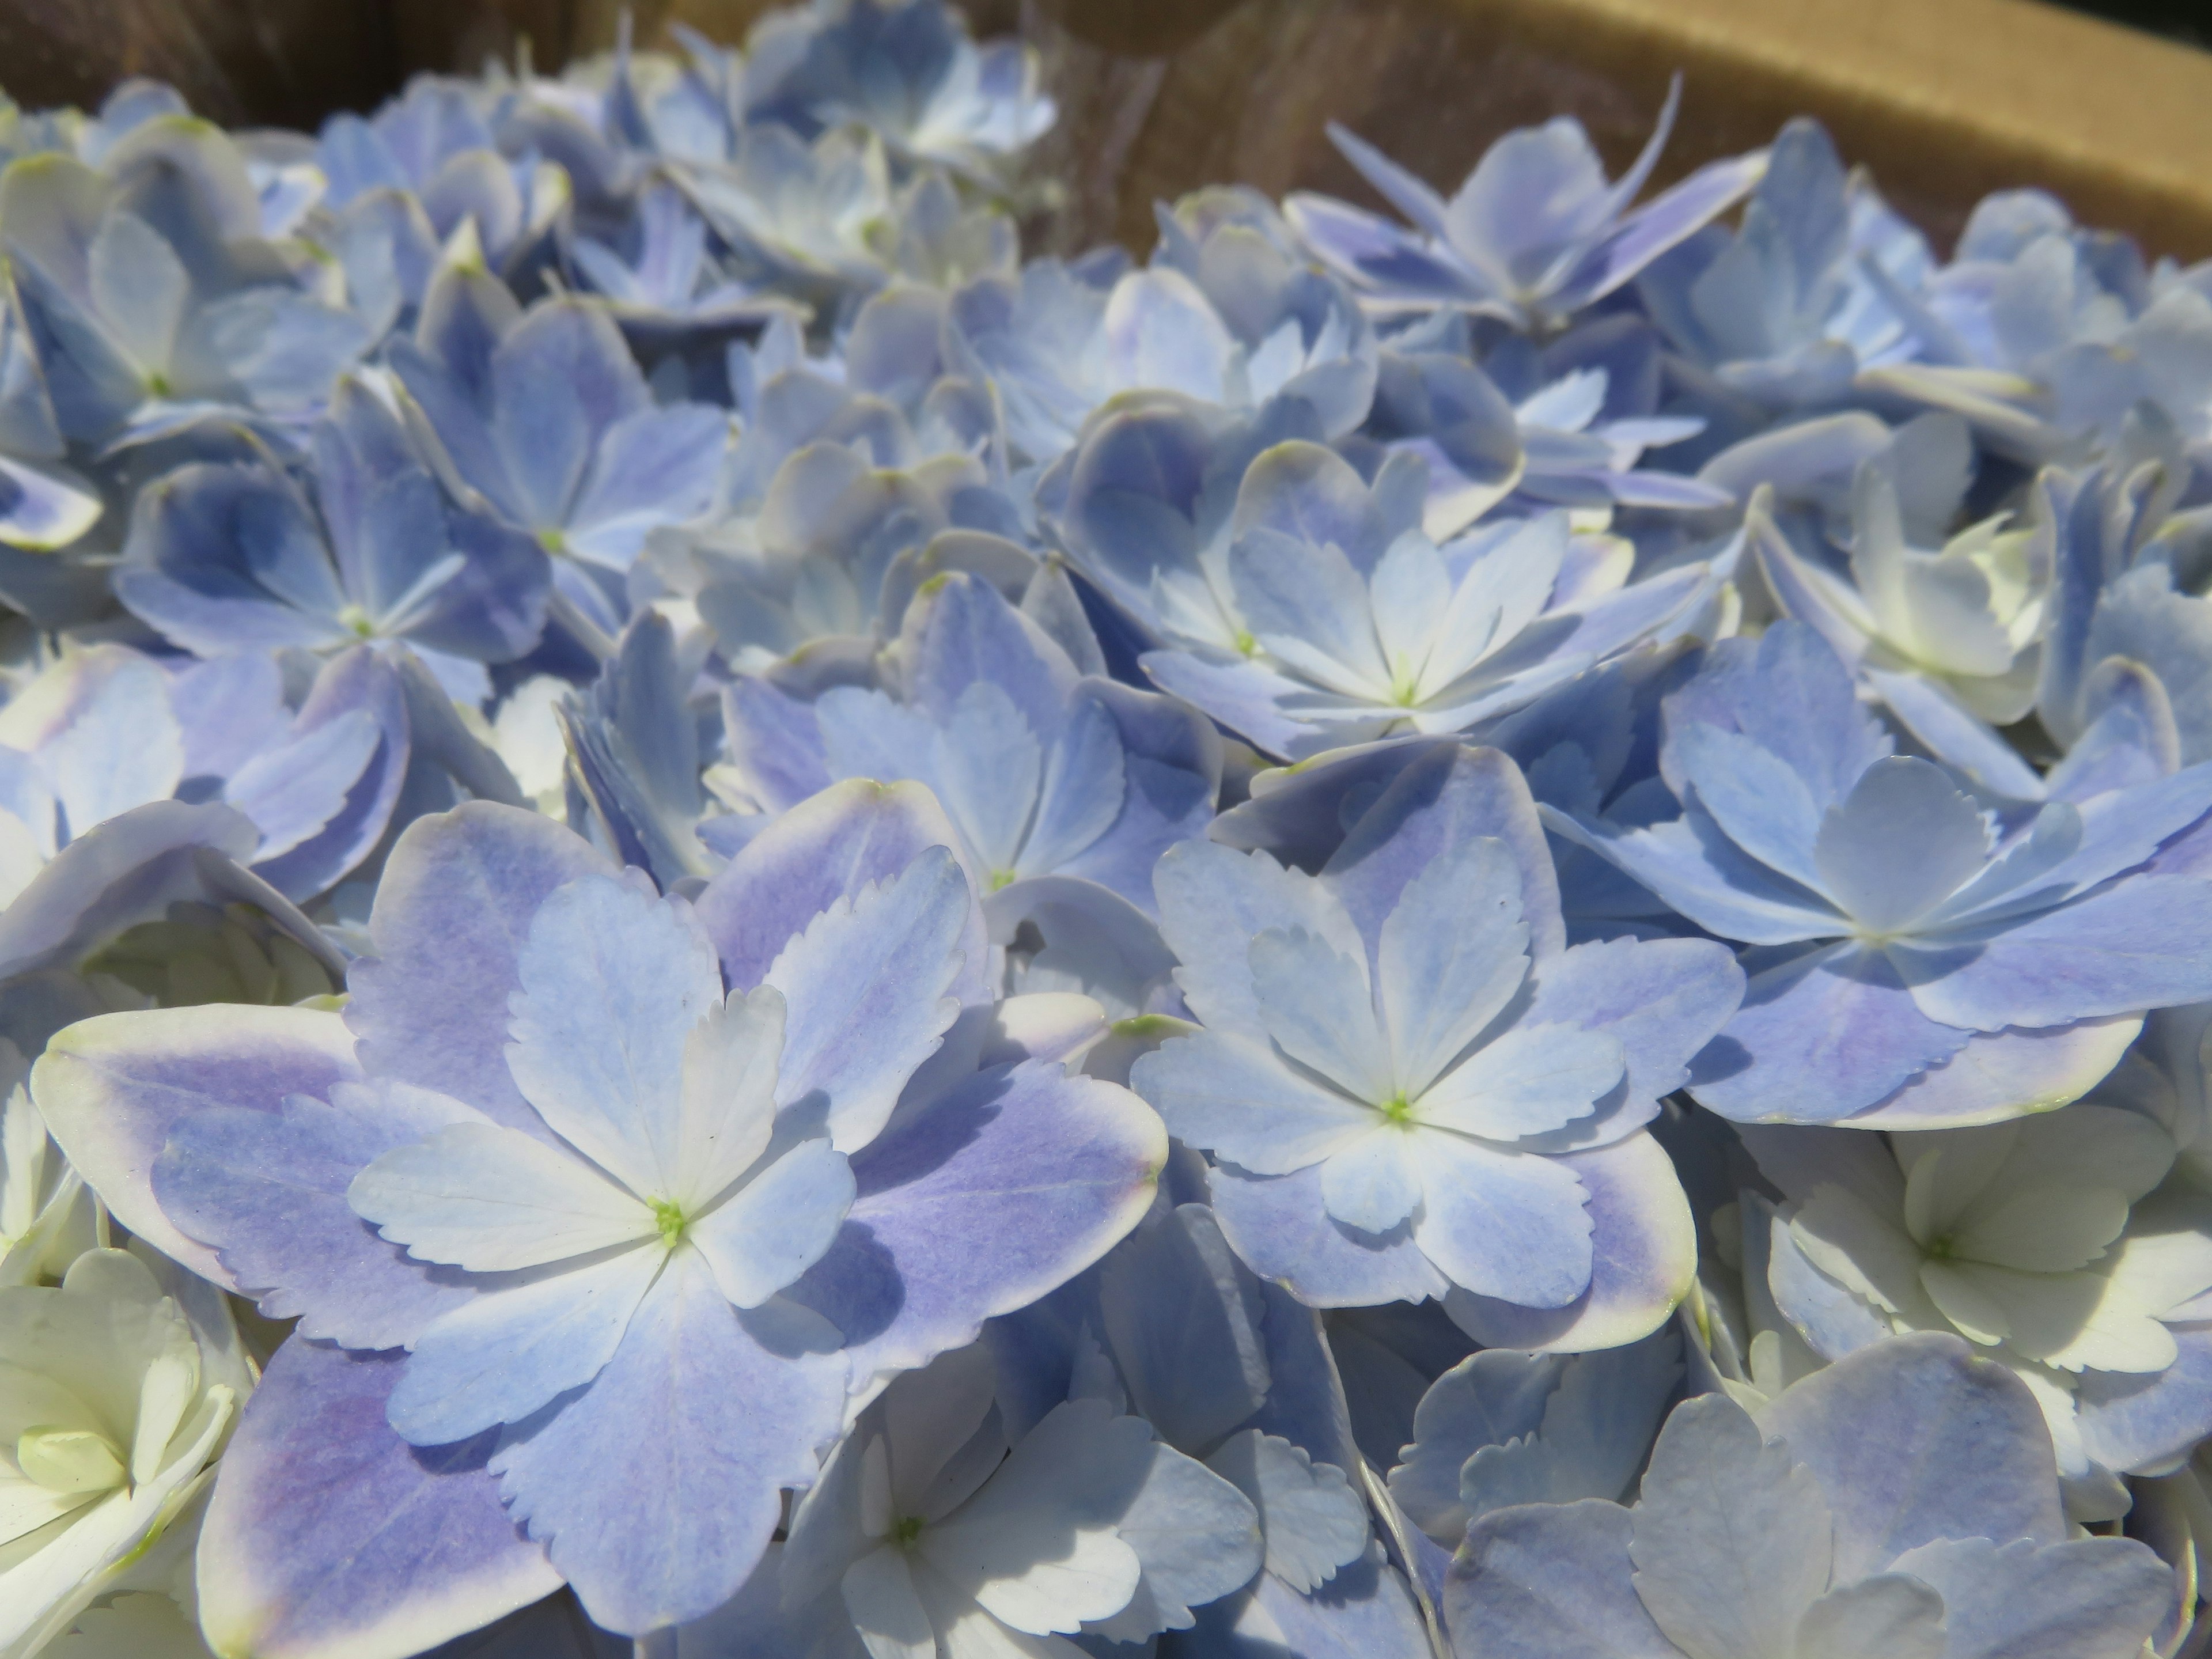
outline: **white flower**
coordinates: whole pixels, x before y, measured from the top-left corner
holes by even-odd
[[[0,1286],[31,1285],[61,1277],[71,1261],[99,1243],[96,1208],[89,1191],[49,1137],[45,1124],[22,1083],[28,1067],[15,1044],[0,1038]]]
[[[2148,1377],[2174,1364],[2179,1354],[2171,1322],[2202,1317],[2193,1304],[2212,1289],[2212,1239],[2201,1197],[2160,1186],[2176,1161],[2174,1138],[2151,1116],[2116,1107],[2081,1103],[2057,1112],[1981,1127],[1889,1135],[1887,1152],[1835,1159],[1826,1177],[1786,1184],[1798,1200],[1780,1208],[1769,1283],[1784,1313],[1830,1358],[1876,1334],[1917,1330],[1954,1331],[1984,1349],[2027,1382],[2044,1408],[2064,1473],[2076,1484],[2092,1474],[2076,1414],[2083,1372]],[[2069,1495],[2078,1505],[2090,1496],[2077,1486]]]
[[[146,1262],[124,1250],[93,1249],[76,1259],[59,1288],[20,1285],[0,1289],[0,1659],[28,1659],[100,1597],[123,1587],[120,1572],[178,1517],[204,1483],[252,1377],[219,1294],[179,1274],[171,1296]]]

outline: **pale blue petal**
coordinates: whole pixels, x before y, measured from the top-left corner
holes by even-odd
[[[1326,885],[1336,895],[1371,948],[1409,884],[1442,854],[1474,838],[1493,837],[1502,842],[1521,872],[1521,917],[1528,927],[1531,956],[1539,964],[1565,945],[1555,871],[1537,810],[1517,766],[1499,750],[1440,745],[1403,769],[1350,825],[1324,867]]]
[[[1258,1511],[1266,1541],[1266,1570],[1301,1593],[1314,1590],[1365,1554],[1372,1534],[1365,1496],[1352,1486],[1343,1470],[1330,1463],[1315,1462],[1304,1449],[1279,1437],[1251,1430],[1231,1437],[1208,1458],[1206,1466],[1242,1490]]]
[[[1970,1033],[1930,1018],[1887,957],[1848,942],[1808,951],[1752,975],[1741,1008],[1692,1069],[1690,1092],[1708,1109],[1742,1121],[1832,1122],[1872,1107],[1960,1049]]]
[[[712,945],[688,909],[641,892],[625,879],[592,875],[555,891],[538,909],[519,955],[508,1064],[518,1088],[550,1127],[646,1200],[677,1193],[685,1174],[678,1115],[686,1043],[692,1030],[721,999],[721,982]]]
[[[857,1188],[848,1159],[823,1138],[803,1140],[760,1170],[723,1202],[691,1224],[686,1236],[704,1259],[726,1299],[738,1308],[756,1308],[796,1279],[827,1252],[851,1206]]]
[[[1629,1547],[1632,1522],[1629,1512],[1607,1501],[1587,1499],[1570,1504],[1518,1506],[1482,1517],[1471,1529],[1448,1579],[1443,1606],[1456,1644],[1483,1643],[1480,1651],[1500,1659],[1680,1659],[1681,1651],[1662,1633],[1635,1593]]]
[[[1645,1336],[1664,1322],[1691,1288],[1697,1265],[1697,1231],[1675,1168],[1653,1136],[1638,1133],[1611,1145],[1546,1160],[1571,1172],[1587,1197],[1583,1212],[1588,1221],[1589,1288],[1564,1306],[1550,1309],[1452,1290],[1444,1308],[1454,1322],[1483,1345],[1577,1352],[1620,1346]]]
[[[1377,1238],[1400,1228],[1421,1202],[1424,1171],[1415,1165],[1418,1151],[1405,1131],[1377,1117],[1356,1138],[1334,1150],[1321,1164],[1321,1192],[1324,1207],[1333,1221]]]
[[[1378,1022],[1368,980],[1364,951],[1348,956],[1304,927],[1270,928],[1252,939],[1248,946],[1253,987],[1261,1018],[1278,1048],[1292,1060],[1334,1082],[1357,1101],[1380,1105],[1394,1091],[1390,1054]]]
[[[2024,1539],[1999,1544],[1979,1536],[1924,1545],[1895,1563],[1895,1570],[1928,1583],[1942,1596],[1946,1609],[1947,1659],[2132,1659],[2166,1615],[2172,1591],[2172,1571],[2144,1546],[2129,1539],[2103,1537],[2039,1545]]]
[[[1382,925],[1376,957],[1379,998],[1389,1031],[1395,1085],[1417,1098],[1504,1007],[1528,975],[1528,926],[1522,920],[1522,872],[1504,843],[1492,837],[1473,837],[1448,850],[1407,884]]]
[[[1780,757],[1742,733],[1699,721],[1689,724],[1672,737],[1674,761],[1704,809],[1735,845],[1774,871],[1818,893],[1825,886],[1814,860],[1814,841],[1821,828],[1821,815],[1802,780]]]
[[[2044,1027],[2212,999],[2212,965],[2202,946],[2212,925],[2212,882],[2194,877],[2147,875],[2132,878],[2014,926],[1990,929],[1961,929],[1891,946],[1892,955],[1923,1012],[1949,1024],[1990,1032],[2009,1026]]]
[[[474,1299],[436,1318],[416,1340],[387,1412],[392,1426],[413,1444],[447,1445],[503,1423],[520,1423],[566,1391],[588,1384],[613,1356],[629,1322],[671,1258],[655,1243],[620,1248],[595,1261],[538,1270],[484,1287]]]
[[[1838,936],[1849,925],[1828,905],[1744,854],[1701,810],[1692,809],[1681,818],[1644,829],[1622,829],[1597,819],[1581,819],[1547,805],[1540,808],[1545,825],[1567,842],[1592,852],[1631,877],[1686,919],[1720,936],[1757,945],[1784,945]]]
[[[541,1419],[508,1431],[492,1460],[512,1514],[541,1540],[597,1624],[631,1635],[704,1617],[737,1593],[759,1561],[782,1512],[781,1490],[809,1484],[817,1470],[816,1450],[842,1427],[847,1371],[840,1357],[805,1352],[790,1310],[779,1304],[744,1315],[731,1308],[696,1253],[678,1249],[633,1322],[617,1354],[587,1389]]]
[[[1418,1133],[1411,1155],[1423,1178],[1425,1200],[1413,1226],[1413,1239],[1425,1255],[1456,1285],[1480,1296],[1532,1309],[1559,1309],[1573,1304],[1591,1285],[1593,1224],[1584,1207],[1587,1194],[1572,1169],[1560,1160],[1492,1149],[1439,1131]]]
[[[837,784],[781,816],[750,841],[711,882],[696,902],[697,914],[715,943],[730,987],[745,990],[759,984],[793,936],[841,900],[850,902],[866,886],[892,882],[930,848],[957,845],[957,836],[933,795],[920,785],[853,781]],[[973,913],[957,944],[964,959],[953,990],[963,1003],[988,1000],[986,940],[980,911]]]
[[[1170,1040],[1132,1066],[1131,1085],[1158,1112],[1178,1139],[1215,1153],[1222,1160],[1257,1174],[1282,1174],[1310,1167],[1382,1122],[1379,1113],[1289,1068],[1268,1049],[1244,1039],[1208,1029]]]
[[[1726,1395],[1706,1395],[1678,1406],[1661,1433],[1642,1484],[1630,1549],[1637,1568],[1636,1589],[1655,1620],[1682,1649],[1706,1659],[1764,1659],[1790,1651],[1799,1620],[1831,1582],[1831,1520],[1820,1486],[1809,1472],[1796,1465],[1786,1446],[1765,1443],[1757,1425]]]
[[[1304,927],[1341,956],[1365,956],[1360,935],[1326,885],[1297,871],[1285,870],[1264,854],[1244,854],[1203,840],[1175,847],[1162,857],[1154,876],[1164,936],[1182,964],[1176,979],[1192,1010],[1211,1028],[1265,1044],[1270,1037],[1253,984],[1249,945],[1258,934],[1271,928]]]
[[[1261,1332],[1261,1300],[1257,1285],[1241,1272],[1210,1210],[1188,1203],[1139,1231],[1102,1264],[1098,1278],[1099,1304],[1106,1337],[1128,1390],[1133,1410],[1148,1419],[1165,1443],[1183,1449],[1204,1449],[1261,1408],[1272,1380]]]
[[[1611,1036],[1622,1045],[1631,1094],[1637,1104],[1658,1099],[1684,1085],[1692,1061],[1741,1005],[1744,974],[1725,947],[1711,940],[1614,940],[1578,945],[1547,962],[1537,978],[1534,997],[1521,1017],[1527,1021],[1565,1023]]]
[[[782,1108],[819,1096],[834,1140],[847,1152],[866,1145],[882,1129],[908,1079],[937,1048],[959,1008],[954,993],[964,958],[961,943],[975,912],[966,879],[949,850],[927,850],[895,878],[825,909],[777,956],[763,981],[782,992],[788,1009],[776,1099]]]
[[[1938,766],[1915,757],[1893,757],[1876,762],[1858,779],[1846,797],[1824,814],[1812,854],[1822,891],[1866,931],[1883,935],[1905,931],[1980,871],[1991,851],[1989,831],[1978,808]],[[1905,846],[1913,849],[1910,859],[1897,855]]]
[[[586,1160],[517,1131],[482,1121],[462,1121],[380,1153],[352,1179],[346,1194],[355,1212],[417,1261],[453,1264],[477,1275],[538,1267],[653,1237],[657,1228],[652,1210]]]
[[[174,1224],[216,1249],[232,1281],[272,1320],[298,1317],[302,1337],[333,1340],[360,1349],[386,1349],[411,1341],[432,1319],[475,1294],[469,1285],[404,1259],[399,1248],[378,1238],[347,1201],[348,1183],[376,1157],[471,1114],[458,1103],[407,1087],[333,1082],[329,1103],[303,1093],[289,1094],[275,1110],[228,1105],[204,1108],[179,1120],[154,1166],[153,1192]]]
[[[1261,1278],[1282,1283],[1304,1303],[1318,1307],[1358,1307],[1401,1300],[1418,1301],[1445,1293],[1449,1283],[1403,1230],[1377,1241],[1330,1222],[1321,1195],[1321,1170],[1310,1167],[1281,1177],[1247,1176],[1224,1166],[1211,1172],[1210,1182],[1215,1213],[1224,1235],[1241,1259]]]
[[[54,1139],[125,1228],[218,1285],[232,1282],[214,1250],[185,1234],[164,1212],[152,1188],[152,1168],[180,1121],[204,1108],[253,1109],[274,1116],[290,1096],[325,1097],[335,1084],[359,1079],[352,1039],[338,1017],[319,1010],[213,1006],[110,1014],[77,1023],[52,1042],[32,1073],[32,1093]]]
[[[789,1293],[824,1315],[844,1334],[855,1375],[913,1367],[975,1339],[984,1321],[1028,1305],[1093,1263],[1133,1227],[1150,1205],[1169,1152],[1159,1120],[1127,1090],[1067,1073],[1058,1061],[1032,1060],[981,1072],[915,1112],[902,1112],[887,1133],[852,1159],[859,1191],[846,1226],[827,1255]]]
[[[1572,1025],[1521,1022],[1481,1046],[1416,1100],[1413,1108],[1417,1121],[1493,1142],[1507,1143],[1547,1135],[1590,1115],[1626,1078],[1626,1058],[1620,1044],[1611,1035]]]
[[[1977,1358],[1967,1344],[1948,1334],[1919,1333],[1874,1345],[1802,1380],[1759,1414],[1762,1429],[1787,1441],[1791,1456],[1819,1479],[1833,1519],[1836,1576],[1843,1581],[1884,1570],[1907,1551],[1942,1538],[1988,1536],[2057,1543],[2067,1534],[2038,1405],[2024,1386],[2002,1368]]]

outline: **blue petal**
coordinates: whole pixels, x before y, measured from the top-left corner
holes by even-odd
[[[736,1594],[759,1561],[781,1514],[781,1489],[808,1485],[817,1474],[816,1449],[842,1426],[847,1366],[840,1357],[809,1354],[795,1338],[790,1310],[772,1307],[743,1316],[729,1305],[696,1253],[678,1249],[632,1322],[614,1358],[589,1387],[533,1422],[508,1431],[491,1462],[513,1513],[542,1541],[595,1622],[632,1636],[704,1617]]]
[[[1787,1441],[1791,1457],[1819,1479],[1834,1522],[1835,1576],[1840,1581],[1884,1570],[1908,1549],[1943,1538],[1989,1536],[2056,1543],[2068,1534],[2037,1403],[2011,1372],[1976,1358],[1968,1345],[1949,1334],[1919,1333],[1875,1344],[1805,1378],[1759,1413],[1759,1426]]]
[[[384,1404],[403,1367],[398,1354],[356,1357],[295,1337],[270,1361],[226,1450],[198,1544],[198,1587],[204,1631],[220,1647],[283,1659],[317,1659],[333,1652],[416,1653],[481,1627],[557,1589],[561,1576],[506,1515],[486,1465],[489,1438],[425,1450],[409,1446],[384,1425]]]
[[[53,1040],[32,1073],[33,1095],[56,1141],[125,1228],[218,1285],[232,1282],[214,1250],[183,1233],[164,1213],[152,1190],[153,1166],[179,1121],[201,1108],[249,1109],[274,1116],[292,1095],[325,1097],[334,1085],[359,1079],[351,1037],[337,1017],[318,1010],[214,1006],[112,1014],[82,1021]]]
[[[826,1256],[787,1294],[823,1314],[844,1334],[855,1375],[914,1367],[975,1339],[984,1320],[1026,1306],[1096,1261],[1135,1225],[1150,1204],[1168,1148],[1158,1119],[1124,1089],[1065,1073],[1056,1062],[1036,1060],[980,1072],[922,1108],[900,1115],[883,1136],[852,1158],[859,1191],[845,1227]]]
[[[608,865],[581,837],[532,811],[480,802],[417,821],[403,834],[386,863],[369,923],[371,953],[351,967],[346,1024],[359,1040],[363,1062],[376,1076],[450,1094],[509,1127],[545,1135],[543,1122],[516,1089],[507,1063],[510,998],[520,988],[517,965],[526,919],[557,887]]]
[[[1609,1501],[1586,1499],[1570,1504],[1517,1506],[1483,1516],[1473,1528],[1448,1579],[1444,1608],[1456,1642],[1481,1641],[1496,1659],[1677,1659],[1680,1650],[1661,1632],[1635,1593],[1629,1547],[1632,1527],[1630,1513]]]
[[[254,1297],[268,1319],[300,1318],[301,1336],[367,1350],[393,1348],[413,1340],[431,1320],[473,1295],[471,1287],[411,1261],[378,1237],[347,1202],[348,1184],[375,1157],[472,1114],[449,1100],[413,1090],[339,1083],[329,1085],[330,1101],[290,1093],[274,1111],[256,1106],[210,1106],[179,1119],[152,1170],[153,1194],[172,1223],[216,1251],[231,1284]]]
[[[1929,1018],[1887,957],[1846,941],[1802,953],[1752,975],[1741,1008],[1692,1070],[1691,1091],[1700,1103],[1722,1115],[1746,1121],[1832,1122],[1868,1109],[1959,1051],[1970,1033]]]

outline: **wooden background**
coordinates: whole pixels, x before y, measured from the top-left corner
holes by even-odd
[[[1800,109],[1826,119],[1848,156],[1870,164],[1897,204],[1941,239],[1954,232],[1974,198],[1998,186],[2036,182],[2059,190],[2087,221],[2134,233],[2154,252],[2212,258],[2212,56],[2024,0],[970,0],[978,33],[1021,32],[1042,51],[1066,113],[1039,163],[1069,181],[1066,201],[1044,227],[1047,245],[1068,249],[1115,235],[1139,250],[1150,246],[1152,202],[1213,179],[1240,179],[1273,192],[1301,185],[1364,195],[1322,133],[1327,119],[1341,119],[1435,180],[1451,183],[1498,132],[1563,111],[1580,116],[1616,166],[1635,151],[1675,69],[1689,77],[1684,115],[1662,177],[1761,142]],[[0,0],[0,84],[25,104],[94,103],[116,80],[136,72],[171,79],[204,113],[229,125],[313,125],[332,109],[369,106],[416,69],[472,70],[526,41],[541,67],[612,42],[617,0]],[[768,0],[635,0],[641,40],[677,19],[735,41]]]

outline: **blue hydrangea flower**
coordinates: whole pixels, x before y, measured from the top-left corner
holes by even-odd
[[[479,269],[448,265],[440,275],[414,339],[392,343],[391,364],[426,424],[435,462],[462,500],[533,536],[555,559],[560,590],[611,633],[619,614],[620,579],[653,528],[692,518],[710,501],[732,438],[727,411],[699,404],[657,404],[618,330],[603,308],[579,298],[554,298],[524,313],[507,290]]]
[[[1417,1659],[1425,1643],[1415,1601],[1400,1570],[1380,1558],[1364,1495],[1355,1482],[1359,1461],[1342,1391],[1318,1317],[1281,1288],[1257,1279],[1231,1252],[1212,1212],[1200,1202],[1170,1203],[1165,1188],[1152,1215],[1096,1269],[1021,1313],[994,1322],[988,1336],[999,1361],[1000,1410],[1017,1423],[1042,1418],[1066,1398],[1100,1400],[1146,1419],[1160,1439],[1234,1486],[1251,1504],[1261,1547],[1255,1557],[1239,1557],[1234,1528],[1222,1528],[1213,1551],[1184,1558],[1200,1589],[1234,1581],[1229,1595],[1187,1595],[1193,1613],[1160,1635],[1163,1653],[1185,1656],[1273,1640],[1324,1650],[1331,1643],[1382,1659]],[[1174,1184],[1195,1192],[1203,1176],[1186,1152]]]
[[[793,1516],[789,1535],[736,1601],[684,1636],[742,1659],[827,1647],[948,1637],[961,1642],[989,1641],[1012,1650],[1077,1651],[1061,1636],[1139,1641],[1192,1623],[1191,1607],[1238,1585],[1258,1566],[1257,1520],[1250,1503],[1227,1480],[1155,1438],[1148,1424],[1097,1397],[1066,1399],[1032,1422],[1016,1418],[1001,1406],[991,1350],[963,1348],[896,1381],[863,1413]]]
[[[1513,765],[1494,751],[1455,750],[1406,770],[1367,808],[1317,877],[1208,842],[1190,842],[1164,857],[1156,877],[1164,934],[1181,962],[1176,981],[1202,1029],[1137,1060],[1131,1079],[1182,1140],[1213,1156],[1212,1198],[1225,1235],[1254,1270],[1318,1306],[1435,1298],[1481,1340],[1570,1348],[1623,1342],[1655,1327],[1687,1283],[1680,1189],[1642,1126],[1735,1007],[1741,981],[1723,948],[1706,939],[1566,945],[1535,810]]]
[[[383,1395],[383,1419],[355,1417],[348,1453],[374,1463],[386,1433],[428,1449],[479,1440],[465,1480],[415,1479],[465,1540],[433,1563],[386,1557],[386,1601],[443,1575],[457,1632],[486,1621],[476,1575],[486,1554],[504,1561],[523,1522],[603,1626],[639,1633],[704,1616],[734,1594],[761,1559],[788,1487],[805,1487],[844,1419],[847,1392],[973,1340],[984,1319],[1024,1304],[1094,1261],[1142,1214],[1166,1152],[1157,1119],[1124,1090],[1067,1075],[1061,1062],[1090,1030],[1046,1022],[993,1052],[981,921],[926,793],[855,784],[785,816],[688,906],[618,874],[580,839],[534,815],[484,804],[417,822],[392,855],[347,1012],[204,1009],[124,1016],[77,1028],[33,1085],[70,1155],[141,1236],[319,1338],[366,1352],[407,1346],[381,1373],[317,1362],[283,1421],[307,1429],[333,1389]],[[307,1464],[297,1460],[204,1546],[252,1582]],[[390,1493],[365,1480],[308,1539],[282,1535],[281,1551],[345,1553]],[[210,1053],[231,1082],[185,1083]],[[283,1577],[264,1618],[293,1613]],[[481,1501],[491,1476],[513,1518]]]
[[[1671,131],[1681,92],[1677,77],[1650,140],[1626,174],[1610,183],[1582,125],[1567,117],[1509,134],[1494,143],[1449,200],[1348,131],[1332,125],[1330,137],[1361,175],[1412,224],[1412,231],[1334,198],[1301,192],[1286,198],[1284,210],[1316,256],[1354,286],[1370,309],[1389,315],[1455,309],[1498,316],[1524,326],[1553,327],[1632,281],[1648,264],[1735,204],[1756,184],[1766,162],[1764,152],[1711,164],[1632,211]]]
[[[1692,401],[1735,414],[1739,423],[1756,427],[1772,414],[1845,402],[1859,368],[1910,360],[1919,343],[1860,268],[1870,260],[1899,288],[1917,289],[1933,268],[1925,240],[1888,209],[1863,173],[1847,175],[1832,140],[1818,122],[1802,118],[1786,123],[1768,152],[1768,163],[1734,233],[1710,225],[1649,264],[1637,278],[1637,295],[1680,357],[1674,374],[1688,380]]]
[[[0,214],[17,288],[42,360],[60,431],[70,440],[92,445],[143,441],[213,417],[268,421],[280,428],[313,416],[341,370],[368,343],[364,325],[343,306],[343,294],[300,278],[298,253],[264,237],[259,200],[240,153],[218,130],[185,117],[163,116],[141,125],[108,154],[100,172],[58,154],[25,157],[0,179]]]
[[[963,860],[994,907],[1018,911],[1024,881],[1054,876],[1096,883],[1149,909],[1152,865],[1170,845],[1202,832],[1212,812],[1220,769],[1219,740],[1206,720],[1173,702],[1106,679],[1097,647],[1071,593],[1054,607],[1055,572],[1041,571],[1018,610],[987,583],[960,571],[931,578],[909,606],[881,686],[838,685],[802,699],[765,678],[743,677],[726,692],[726,782],[753,811],[779,813],[838,778],[914,779],[929,785],[956,826]]]
[[[1905,1654],[1955,1659],[2034,1653],[2127,1659],[2165,1617],[2172,1581],[2154,1554],[2130,1539],[2069,1537],[2051,1471],[2040,1460],[2036,1408],[2024,1387],[1997,1368],[1978,1364],[1957,1338],[1918,1335],[1881,1344],[1800,1382],[1754,1416],[1723,1394],[1705,1395],[1677,1407],[1660,1436],[1632,1509],[1600,1499],[1508,1506],[1477,1521],[1452,1571],[1445,1603],[1455,1644],[1465,1651],[1505,1659],[1745,1659],[1774,1654],[1879,1659]]]
[[[1129,572],[1108,591],[1146,605],[1175,647],[1144,656],[1146,672],[1269,753],[1293,759],[1400,731],[1447,734],[1478,728],[1686,617],[1705,588],[1707,570],[1696,563],[1625,587],[1625,561],[1610,568],[1571,539],[1564,514],[1487,525],[1439,549],[1421,529],[1426,471],[1413,457],[1385,465],[1370,486],[1341,459],[1318,446],[1292,441],[1260,454],[1241,481],[1224,548],[1218,541],[1194,568],[1164,564],[1174,544],[1159,544],[1143,599]]]
[[[275,465],[192,465],[165,477],[140,493],[123,567],[114,577],[118,598],[175,644],[205,656],[292,647],[325,655],[364,641],[410,647],[458,698],[480,705],[489,690],[484,665],[512,660],[535,647],[543,627],[548,578],[545,553],[522,531],[453,507],[428,468],[417,459],[397,417],[360,381],[344,382],[310,439],[312,492]]]
[[[2092,798],[1991,817],[1936,763],[1903,753],[1856,700],[1844,667],[1810,628],[1784,622],[1757,641],[1724,642],[1671,704],[1662,769],[1683,806],[1680,817],[1632,829],[1547,808],[1553,830],[1613,862],[1700,927],[1754,947],[1745,1005],[1691,1084],[1703,1104],[1741,1120],[1931,1127],[1992,1121],[2075,1099],[2112,1067],[2148,1008],[2207,999],[2212,987],[2197,939],[2212,919],[2212,889],[2194,877],[2142,872],[2154,852],[2212,809],[2212,769],[2199,769]],[[1898,858],[1901,834],[1915,855]]]
[[[744,84],[749,115],[786,122],[805,136],[847,123],[866,126],[905,160],[940,164],[987,181],[1000,176],[1012,159],[1054,125],[1057,106],[1040,88],[1037,54],[1018,40],[997,40],[979,47],[969,38],[962,13],[938,0],[813,0],[812,5],[770,15],[756,26],[748,42]]]
[[[325,201],[341,213],[379,192],[403,193],[419,204],[436,242],[444,243],[466,222],[487,258],[504,271],[515,271],[539,255],[569,194],[565,174],[532,153],[512,159],[501,154],[486,113],[484,92],[474,84],[422,75],[368,119],[345,112],[331,117],[319,132],[315,159],[327,181]]]

